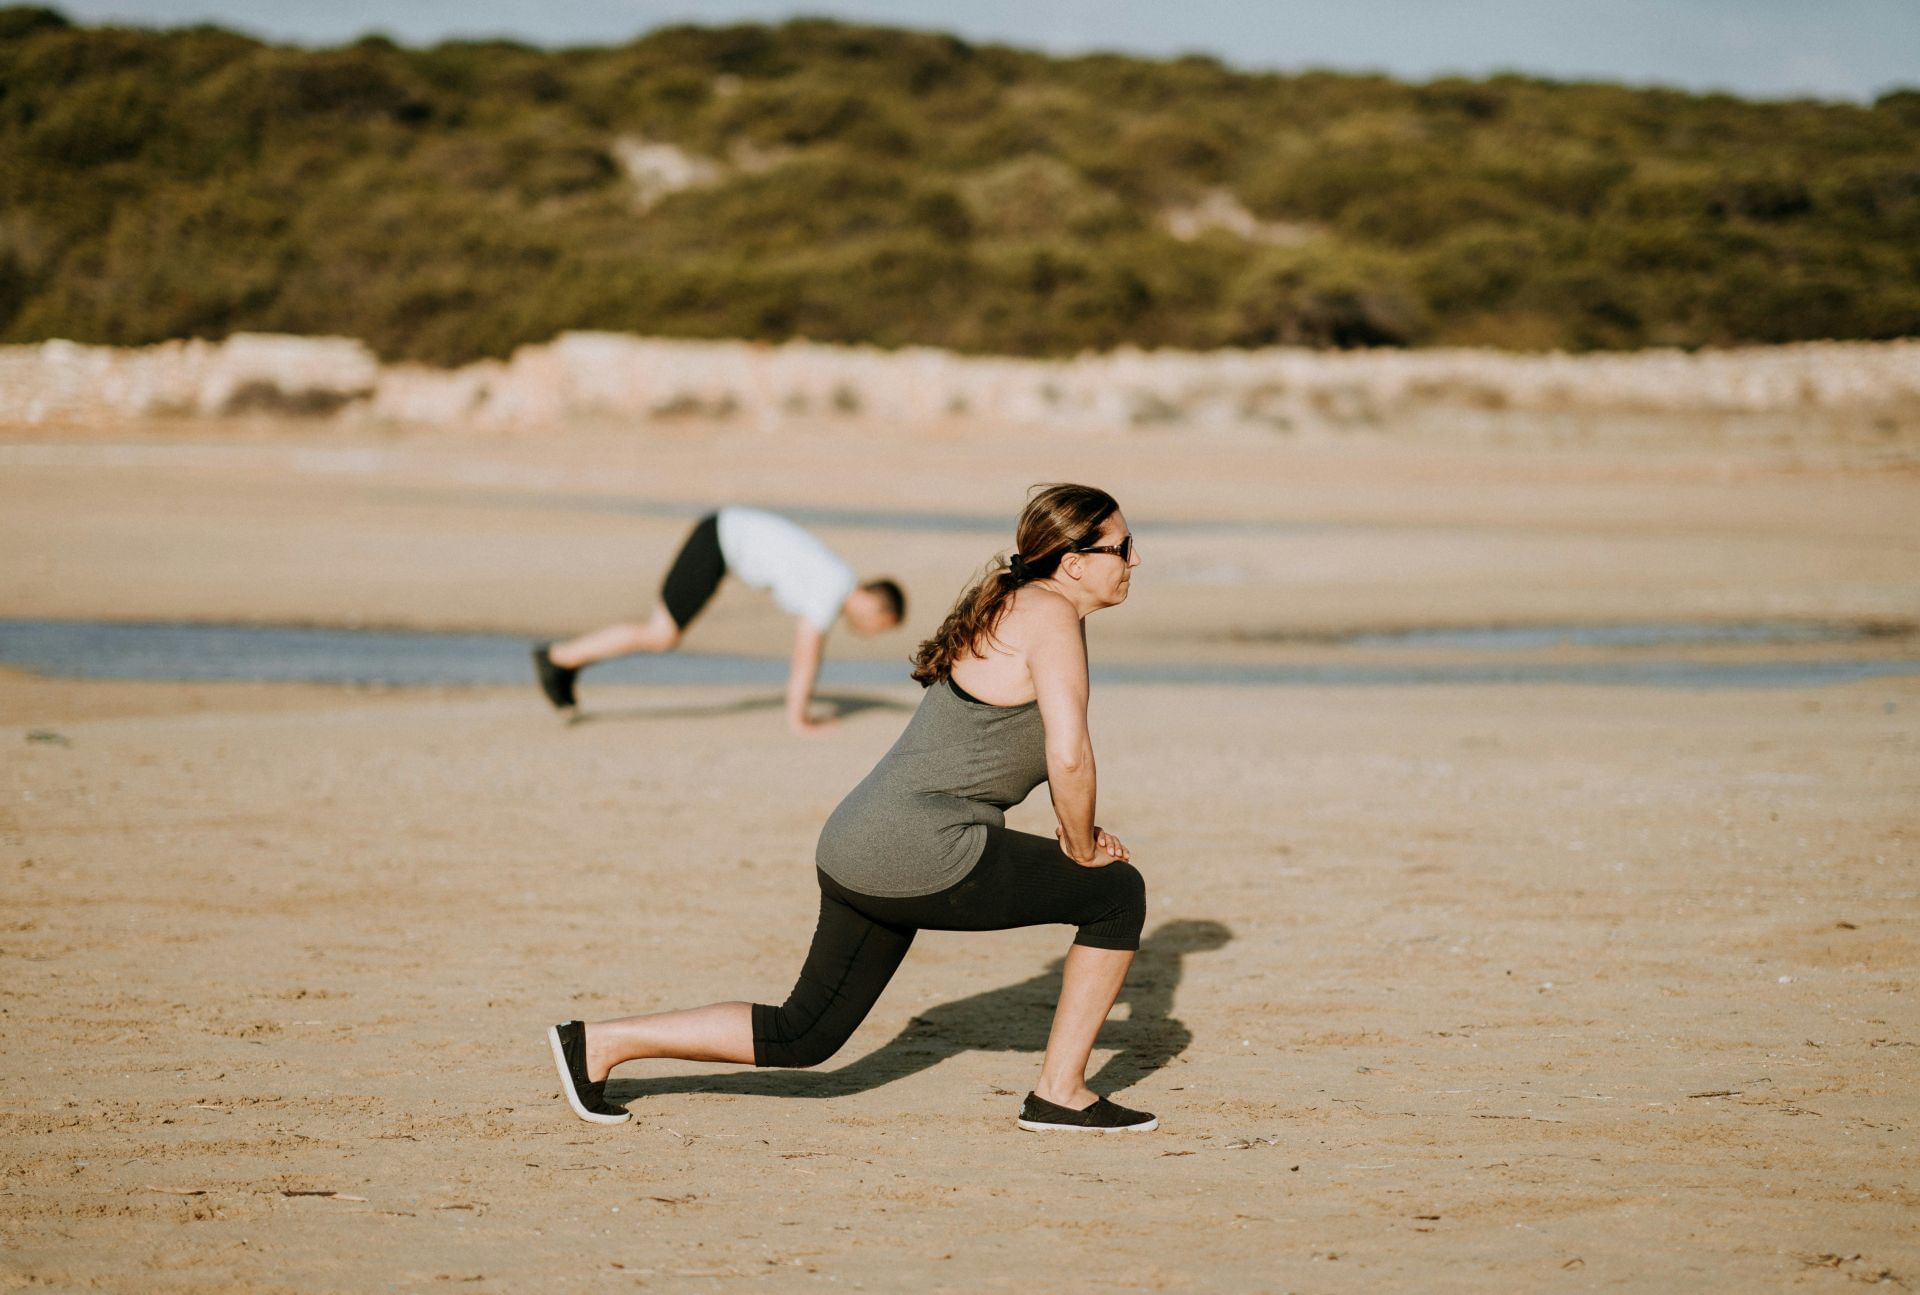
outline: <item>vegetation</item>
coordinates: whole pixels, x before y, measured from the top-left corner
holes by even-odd
[[[1409,84],[1372,76],[1240,74],[1208,59],[1055,58],[936,35],[825,22],[660,30],[624,46],[549,52],[498,41],[406,49],[376,38],[328,51],[279,48],[208,26],[165,32],[76,27],[48,8],[0,8],[0,339],[140,343],[248,329],[361,336],[387,357],[462,362],[582,327],[676,336],[827,340],[1039,355],[1108,347],[1475,344],[1582,349],[1920,335],[1920,91],[1895,92],[1871,105],[1765,101],[1510,77]]]

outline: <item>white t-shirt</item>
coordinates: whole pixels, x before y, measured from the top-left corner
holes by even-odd
[[[728,572],[752,588],[769,589],[778,606],[803,618],[823,633],[828,632],[858,581],[852,569],[817,538],[788,519],[766,511],[742,507],[727,507],[718,511],[718,541]]]

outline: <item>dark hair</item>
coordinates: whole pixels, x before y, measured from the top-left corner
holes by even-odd
[[[1112,496],[1094,487],[1072,484],[1046,484],[1033,487],[1016,527],[1016,552],[1006,559],[996,555],[984,574],[961,595],[935,634],[920,644],[913,657],[913,678],[925,687],[947,679],[957,658],[974,653],[983,641],[990,641],[1014,591],[1023,584],[1050,576],[1067,553],[1095,542],[1102,524],[1119,508]]]
[[[905,620],[906,600],[904,591],[898,583],[890,578],[879,578],[863,583],[862,588],[880,597],[891,611],[895,621],[900,622]]]

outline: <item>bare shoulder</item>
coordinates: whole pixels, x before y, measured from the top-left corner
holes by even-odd
[[[1079,642],[1079,618],[1072,604],[1066,597],[1049,589],[1027,586],[1017,591],[997,633],[1010,646],[1023,649],[1065,637]]]

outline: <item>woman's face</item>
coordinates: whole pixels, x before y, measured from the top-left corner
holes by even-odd
[[[1077,556],[1081,586],[1098,600],[1101,606],[1115,606],[1124,601],[1129,593],[1131,571],[1142,562],[1138,542],[1132,542],[1126,558],[1113,553],[1081,552]],[[1123,513],[1116,509],[1102,525],[1099,533],[1088,547],[1117,547],[1129,539],[1131,532]]]

